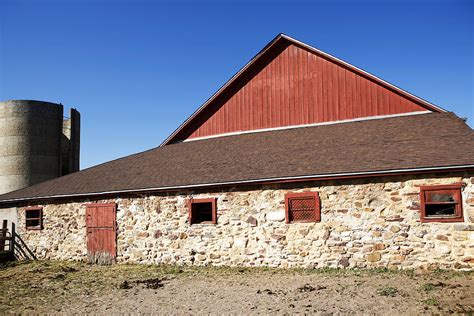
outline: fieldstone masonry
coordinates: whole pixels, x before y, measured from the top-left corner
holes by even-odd
[[[19,208],[19,229],[22,237],[40,259],[85,260],[87,256],[85,218],[85,203],[117,203],[117,242],[118,262],[154,263],[208,265],[290,267],[320,268],[325,267],[363,268],[384,267],[400,269],[417,268],[474,269],[474,173],[461,176],[450,175],[438,176],[434,175],[395,177],[366,180],[351,180],[327,182],[316,182],[312,184],[273,185],[244,190],[237,188],[225,191],[209,193],[197,193],[185,192],[174,195],[145,195],[138,197],[43,205],[44,229],[40,231],[25,231],[24,226],[24,210]],[[463,201],[464,223],[419,223],[420,198],[419,185],[449,184],[463,182]],[[321,222],[285,224],[284,196],[286,192],[318,191],[321,199]],[[217,197],[218,225],[207,224],[189,225],[186,199],[191,198]]]

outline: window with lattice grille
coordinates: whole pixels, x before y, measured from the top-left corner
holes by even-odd
[[[294,223],[298,222],[302,223],[307,222],[319,222],[321,219],[320,204],[318,192],[303,192],[301,193],[289,193],[285,195],[286,219],[286,223]]]
[[[420,189],[421,214],[420,219],[421,222],[463,222],[462,205],[461,184],[454,184],[452,185],[421,186]]]

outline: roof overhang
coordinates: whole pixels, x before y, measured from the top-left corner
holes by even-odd
[[[267,178],[242,180],[223,182],[192,184],[138,189],[83,193],[77,194],[72,194],[41,196],[27,198],[9,199],[0,201],[0,208],[3,206],[7,207],[19,204],[26,203],[56,200],[88,198],[104,198],[128,195],[147,194],[188,190],[213,189],[217,188],[237,186],[288,183],[318,181],[351,179],[380,177],[434,173],[461,172],[463,171],[474,170],[474,165],[459,165],[455,166],[444,166],[404,169],[382,170],[378,171],[324,174],[298,176]]]

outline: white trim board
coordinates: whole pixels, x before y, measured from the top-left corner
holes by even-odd
[[[160,147],[165,145],[187,125],[195,117],[200,113],[223,91],[231,84],[247,69],[254,63],[277,42],[281,39],[285,39],[295,44],[305,48],[317,54],[321,55],[350,69],[353,71],[361,73],[385,86],[398,92],[406,97],[411,98],[423,104],[428,108],[432,108],[441,112],[446,112],[448,111],[428,101],[394,85],[368,72],[330,54],[324,52],[310,45],[304,43],[285,34],[282,33],[278,35],[269,43],[235,74],[195,111],[176,129],[160,144]]]
[[[220,137],[230,136],[246,134],[273,131],[302,128],[320,126],[341,124],[346,123],[358,122],[365,121],[383,119],[388,118],[399,117],[416,115],[434,113],[430,111],[417,111],[415,112],[405,113],[386,115],[377,116],[373,116],[351,119],[335,121],[316,123],[297,125],[293,125],[262,129],[243,131],[239,131],[227,133],[213,135],[186,139],[180,142],[188,142],[200,140],[210,139]]]

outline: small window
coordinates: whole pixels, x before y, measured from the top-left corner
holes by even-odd
[[[421,222],[463,222],[462,205],[461,184],[455,184],[452,185],[424,186],[420,187],[421,213],[420,218]]]
[[[306,222],[319,222],[321,219],[320,204],[318,192],[305,192],[301,193],[289,193],[285,195],[286,221],[287,223]]]
[[[25,209],[25,223],[26,229],[31,230],[41,230],[42,228],[42,208],[40,207],[30,207]]]
[[[216,203],[216,198],[211,198],[209,199],[191,199],[188,203],[190,224],[217,224]]]

